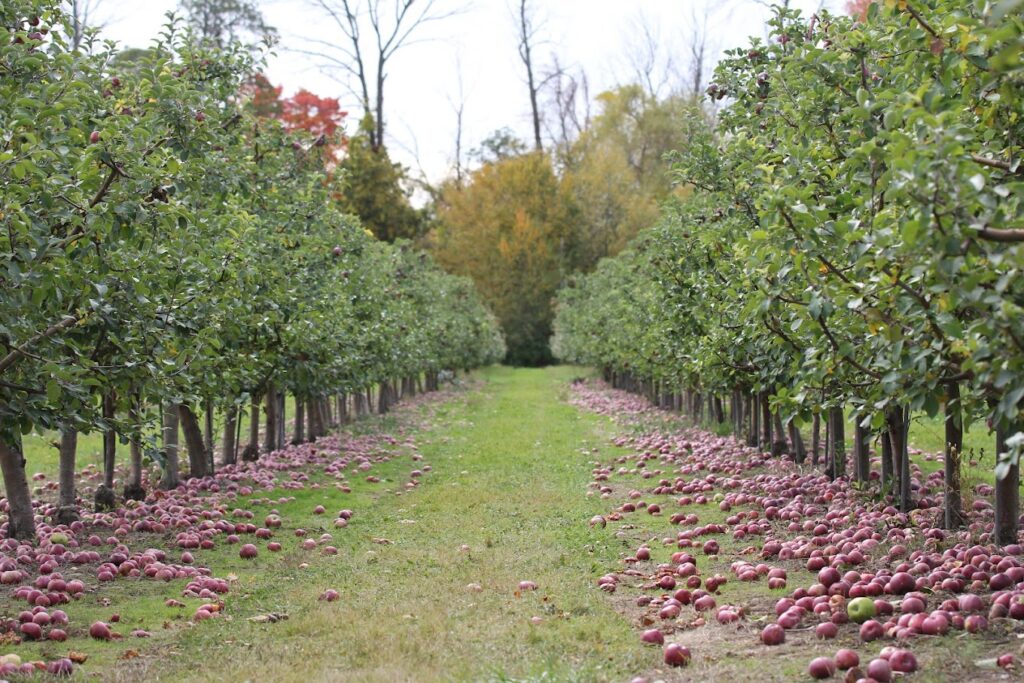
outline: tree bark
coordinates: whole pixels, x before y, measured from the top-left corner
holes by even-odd
[[[181,425],[189,457],[190,471],[190,478],[202,478],[208,475],[207,466],[208,460],[204,445],[203,434],[197,417],[188,404],[180,404],[178,408]]]
[[[237,453],[236,444],[236,433],[239,409],[237,405],[233,403],[228,407],[225,416],[225,422],[222,441],[222,463],[225,465],[232,465],[236,463],[236,457]]]
[[[208,459],[207,466],[207,471],[211,474],[215,472],[214,451],[214,406],[212,398],[207,397],[204,401],[204,449]]]
[[[20,437],[15,437],[15,444],[8,443],[6,439],[0,438],[0,468],[2,472],[7,500],[9,504],[7,537],[27,541],[35,540],[35,527],[34,514],[28,481],[25,470],[25,461],[21,450]]]
[[[771,449],[772,455],[778,457],[788,453],[788,445],[786,439],[786,432],[778,412],[774,412],[772,416],[773,426],[773,439]]]
[[[75,483],[78,431],[73,428],[63,428],[61,432],[61,439],[59,453],[59,487],[57,521],[60,524],[68,525],[80,518],[78,509]]]
[[[273,385],[269,385],[266,391],[265,400],[265,423],[264,442],[263,451],[269,453],[277,449],[277,434],[278,422],[277,418],[279,406],[277,399],[277,391]]]
[[[296,396],[295,403],[295,419],[293,432],[293,436],[291,443],[295,445],[303,443],[305,439],[305,403],[300,397]]]
[[[864,415],[856,415],[855,420],[854,443],[854,453],[856,476],[858,481],[862,483],[868,482],[870,478],[869,441],[869,430],[861,425]]]
[[[761,411],[757,393],[752,391],[747,398],[747,413],[749,420],[749,431],[747,441],[747,445],[751,447],[758,447],[760,438],[760,421]]]
[[[789,433],[790,440],[792,444],[792,454],[795,462],[802,465],[806,459],[806,453],[802,437],[794,419],[790,419],[787,425]]]
[[[889,438],[895,463],[898,468],[899,492],[899,507],[902,512],[909,512],[912,504],[909,460],[906,439],[906,419],[904,410],[898,407],[887,409],[886,416]]]
[[[318,436],[317,431],[317,399],[311,396],[306,405],[306,414],[307,426],[306,430],[307,436],[307,441],[314,442]]]
[[[178,440],[179,423],[177,410],[171,404],[163,408],[163,421],[162,438],[165,461],[161,486],[168,490],[176,488],[180,484],[179,473]]]
[[[252,462],[258,460],[260,453],[259,435],[260,417],[260,396],[254,393],[251,398],[250,409],[250,424],[249,443],[243,451],[241,457],[243,461]]]
[[[772,421],[770,408],[767,391],[759,392],[759,399],[761,415],[761,427],[763,432],[759,446],[762,452],[770,453],[772,445]]]
[[[1010,467],[1005,477],[995,480],[995,526],[994,530],[995,542],[1001,545],[1016,543],[1018,534],[1019,508],[1019,464]],[[1006,440],[1015,430],[1000,425],[996,430],[996,456],[1007,451]]]
[[[960,528],[964,523],[961,495],[961,457],[963,446],[963,430],[959,383],[954,381],[945,384],[945,434],[944,457],[944,520],[946,529],[953,530]]]
[[[834,479],[846,476],[845,424],[845,412],[843,406],[836,406],[829,409],[830,433],[830,440],[829,449],[831,457],[830,462],[830,475]]]
[[[97,487],[94,496],[94,506],[96,510],[112,510],[116,505],[116,497],[114,491],[114,472],[116,464],[116,451],[117,437],[113,422],[115,415],[115,398],[112,392],[109,392],[102,397],[102,415],[106,424],[104,428],[102,439],[104,474],[102,484]]]
[[[142,447],[141,436],[142,422],[140,412],[140,401],[138,395],[132,397],[129,412],[129,418],[132,424],[132,433],[130,441],[130,466],[129,477],[124,489],[123,495],[126,500],[144,500],[147,495],[142,483]]]
[[[821,421],[819,411],[813,414],[812,424],[811,447],[811,454],[812,466],[816,467],[819,465],[821,441]]]
[[[892,444],[887,430],[880,432],[881,462],[881,487],[884,495],[894,493],[894,461]]]

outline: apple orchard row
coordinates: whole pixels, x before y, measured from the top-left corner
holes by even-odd
[[[76,51],[68,45],[69,23],[56,0],[16,0],[0,5],[0,347],[0,463],[6,488],[7,537],[33,539],[35,519],[21,451],[21,436],[40,429],[60,433],[61,483],[57,523],[76,519],[75,452],[78,433],[103,432],[104,477],[96,503],[112,506],[117,442],[129,444],[130,462],[124,497],[145,498],[144,457],[160,463],[164,488],[174,488],[183,476],[202,477],[215,469],[213,415],[223,418],[222,462],[257,458],[262,423],[266,450],[284,447],[284,395],[294,395],[297,438],[315,438],[350,410],[385,409],[401,395],[436,387],[439,371],[474,367],[503,357],[504,343],[496,323],[468,280],[443,273],[428,257],[407,245],[378,242],[351,216],[341,214],[334,199],[345,190],[322,138],[286,132],[278,122],[255,117],[240,92],[256,66],[250,52],[235,44],[219,51],[197,42],[180,24],[171,21],[149,49],[134,55],[92,40]],[[248,447],[240,449],[240,412],[252,418]],[[177,461],[178,421],[189,456]]]

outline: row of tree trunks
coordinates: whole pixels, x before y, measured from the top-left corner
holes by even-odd
[[[784,424],[779,414],[771,412],[766,392],[753,393],[736,386],[729,397],[728,413],[734,437],[748,445],[779,456],[788,451],[796,463],[803,464],[807,456],[802,434],[792,419]],[[908,450],[909,410],[897,407],[889,409],[884,415],[885,428],[877,434],[880,451],[882,491],[896,496],[900,510],[907,512],[913,508]],[[947,529],[961,528],[965,521],[962,503],[961,453],[963,446],[963,429],[959,385],[954,381],[945,386],[944,523]],[[720,397],[687,390],[670,392],[665,386],[636,378],[629,372],[606,367],[602,369],[602,378],[615,388],[652,397],[654,405],[685,412],[698,423],[703,419],[703,398],[707,398],[707,411],[720,424],[726,422],[725,409]],[[811,426],[810,456],[812,465],[817,467],[823,453],[826,472],[833,478],[846,476],[846,414],[840,405],[825,411],[823,444],[821,415],[815,413]],[[996,488],[998,517],[995,536],[1002,543],[1014,542],[1019,514],[1019,466],[1013,466],[1004,480],[998,481]],[[868,415],[859,413],[854,418],[852,475],[863,485],[871,481],[870,445],[876,434],[865,424]],[[997,436],[997,452],[1004,452],[1006,434],[1013,433],[1014,429]]]
[[[188,403],[159,406],[163,462],[160,486],[165,489],[174,489],[180,484],[179,430],[183,437],[188,456],[188,476],[198,478],[212,475],[216,470],[214,440],[215,412],[213,399],[208,397],[202,400],[202,416]],[[364,395],[360,392],[302,400],[296,398],[296,440],[314,439],[349,421],[351,413],[369,412],[373,405],[373,389],[368,387]],[[3,475],[10,507],[7,523],[7,536],[29,540],[35,536],[34,514],[19,437],[0,439],[0,471]],[[80,518],[75,481],[78,431],[69,426],[60,431],[58,504],[55,522],[68,525]],[[118,432],[115,420],[117,395],[110,393],[102,397],[103,435],[103,481],[97,489],[94,503],[97,509],[111,509],[117,504],[114,490]],[[140,394],[130,395],[127,418],[132,427],[129,439],[129,470],[123,493],[124,499],[141,500],[145,498],[142,436],[143,406]],[[400,399],[438,388],[438,373],[428,373],[422,377],[414,376],[383,382],[377,387],[378,412],[388,412]],[[268,450],[283,448],[286,430],[285,395],[271,386],[261,397],[266,400],[264,446]],[[242,411],[235,403],[226,408],[221,447],[223,465],[237,463]],[[242,454],[244,460],[255,460],[260,452],[260,395],[251,399],[249,443]]]

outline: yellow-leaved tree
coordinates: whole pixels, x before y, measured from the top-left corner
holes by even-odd
[[[570,258],[576,248],[574,230],[576,210],[569,194],[555,173],[549,157],[542,153],[531,153],[492,160],[472,173],[464,184],[451,183],[442,189],[438,203],[437,222],[431,241],[437,260],[450,272],[470,276],[504,327],[508,348],[507,362],[516,365],[541,365],[551,361],[548,341],[551,331],[552,309],[551,300],[571,267]]]

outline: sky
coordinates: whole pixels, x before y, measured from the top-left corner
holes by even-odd
[[[516,27],[510,6],[513,0],[436,0],[436,8],[456,14],[420,27],[389,64],[385,92],[386,143],[394,159],[410,167],[412,174],[436,183],[451,173],[455,159],[456,105],[463,102],[463,148],[470,149],[497,129],[508,127],[525,140],[532,139],[529,102],[524,67],[518,57]],[[636,80],[631,56],[643,42],[644,25],[655,39],[657,63],[661,72],[669,59],[685,69],[695,23],[705,24],[711,61],[725,49],[746,44],[750,35],[764,36],[764,24],[772,11],[758,0],[533,0],[537,39],[534,60],[538,71],[545,73],[556,58],[564,68],[586,72],[591,95]],[[268,23],[278,29],[281,39],[265,70],[272,83],[283,85],[286,95],[302,87],[322,96],[338,97],[349,112],[349,132],[354,128],[362,111],[340,74],[325,72],[319,59],[302,54],[298,50],[321,50],[319,41],[342,41],[343,37],[311,0],[258,0]],[[177,7],[177,0],[101,0],[95,17],[104,25],[102,35],[126,47],[144,47],[156,36],[167,12]],[[822,5],[835,11],[841,9],[843,0],[791,0],[791,5],[809,14]]]

